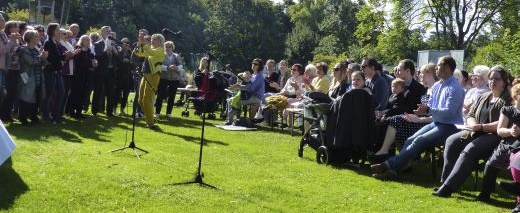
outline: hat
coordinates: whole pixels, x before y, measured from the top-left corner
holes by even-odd
[[[245,72],[240,73],[237,75],[241,78],[251,78],[251,73],[249,71],[245,71]]]

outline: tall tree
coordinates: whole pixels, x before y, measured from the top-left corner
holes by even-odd
[[[339,0],[302,0],[289,8],[289,13],[291,20],[295,27],[289,36],[288,42],[287,53],[290,59],[305,63],[313,59],[313,55],[317,54],[324,55],[331,55],[335,56],[347,50],[348,45],[354,42],[354,33],[357,23],[355,15],[359,8],[358,4],[351,1]],[[312,54],[305,52],[293,52],[296,51],[307,51],[310,49]],[[297,42],[302,40],[306,40],[306,43]],[[304,32],[303,29],[308,30],[312,32]],[[309,36],[306,38],[303,36]]]
[[[412,1],[404,0],[393,0],[389,2],[394,6],[390,13],[389,24],[383,33],[378,38],[378,42],[376,50],[379,54],[380,60],[386,64],[397,64],[398,61],[406,58],[416,60],[417,56],[417,51],[425,47],[425,43],[423,40],[423,34],[422,29],[417,27],[413,28],[412,25],[412,13],[414,9],[415,5]]]
[[[464,49],[470,45],[477,37],[485,26],[490,23],[503,7],[506,0],[427,0],[424,6],[424,13],[423,17],[425,21],[435,29],[435,36],[439,48]],[[444,41],[448,43],[445,44],[441,43]]]
[[[250,69],[250,61],[254,58],[260,58],[265,59],[272,58],[276,60],[282,59],[284,55],[286,32],[283,22],[284,13],[282,5],[274,5],[270,0],[222,0],[208,1],[209,20],[206,24],[205,34],[212,53],[224,63],[230,63],[234,66],[242,70]]]

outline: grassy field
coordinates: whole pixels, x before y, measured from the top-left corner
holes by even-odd
[[[138,120],[135,141],[138,146],[151,152],[137,159],[131,150],[113,153],[108,152],[126,144],[131,139],[131,117],[118,117],[107,119],[104,115],[89,118],[84,121],[67,120],[65,124],[22,127],[18,124],[11,124],[7,127],[17,144],[12,160],[12,167],[0,167],[0,210],[18,212],[264,212],[509,212],[514,205],[513,197],[500,192],[494,195],[494,203],[488,204],[472,201],[477,192],[473,190],[471,180],[467,181],[461,192],[448,199],[437,198],[430,195],[432,188],[439,180],[431,178],[429,163],[418,163],[412,172],[401,176],[401,180],[383,182],[370,177],[368,164],[358,170],[339,169],[315,163],[314,150],[306,148],[303,159],[297,158],[298,136],[290,136],[288,131],[270,130],[234,132],[221,130],[212,126],[221,120],[208,120],[202,170],[205,176],[204,181],[221,189],[216,190],[194,185],[173,185],[193,179],[197,167],[201,126],[201,118],[192,115],[188,118],[180,118],[180,108],[175,108],[174,119],[160,118],[160,130],[153,131],[144,127],[144,120]]]

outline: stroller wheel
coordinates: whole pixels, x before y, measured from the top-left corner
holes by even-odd
[[[182,117],[189,117],[189,111],[182,111],[181,114]]]
[[[329,154],[326,146],[320,146],[317,150],[316,157],[317,163],[320,164],[328,164],[329,156]]]

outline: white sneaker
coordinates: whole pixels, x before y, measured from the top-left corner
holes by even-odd
[[[137,118],[144,118],[144,115],[141,113],[136,113],[135,116]]]
[[[172,118],[172,115],[170,114],[166,114],[167,119],[168,118]]]

